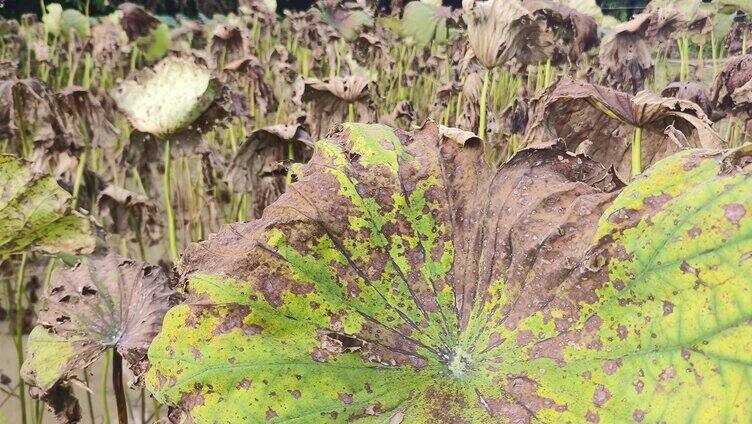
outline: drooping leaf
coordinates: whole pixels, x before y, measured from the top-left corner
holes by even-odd
[[[81,147],[80,141],[70,136],[64,116],[52,90],[48,86],[38,79],[8,79],[0,82],[0,138],[7,138],[12,139],[20,145],[25,138],[33,145],[27,146],[42,151],[54,150],[62,151],[72,147]],[[23,146],[12,145],[13,150],[19,153],[23,151]]]
[[[285,162],[305,162],[310,156],[310,151],[313,143],[308,133],[302,125],[276,125],[257,130],[251,133],[234,155],[227,173],[227,178],[231,188],[236,191],[250,193],[253,207],[253,217],[258,218],[266,207],[277,199],[285,190],[288,172]]]
[[[562,138],[570,150],[585,153],[609,167],[614,166],[619,176],[625,181],[630,177],[631,147],[635,127],[643,128],[642,161],[647,166],[680,150],[693,147],[722,148],[723,142],[711,127],[711,122],[700,107],[694,102],[677,98],[663,97],[644,90],[635,96],[605,87],[563,77],[532,102],[530,120],[521,146],[541,148],[553,144],[557,138]]]
[[[79,86],[71,85],[62,90],[55,95],[70,133],[75,135],[74,137],[86,144],[96,147],[111,148],[116,141],[119,131],[112,122],[114,120],[112,102],[105,104],[90,90]]]
[[[247,90],[253,94],[253,98],[261,114],[265,114],[269,111],[277,110],[279,104],[273,88],[270,84],[266,77],[265,68],[255,56],[247,56],[227,64],[223,70],[223,76],[229,81],[234,82],[236,86],[247,87]]]
[[[553,64],[560,63],[568,59],[571,63],[575,63],[582,57],[584,53],[598,45],[600,41],[598,34],[598,25],[594,18],[556,1],[546,0],[524,0],[522,4],[526,9],[538,19],[543,21],[550,32],[552,32],[556,40],[556,44],[552,56]]]
[[[716,77],[713,83],[710,96],[715,105],[718,109],[736,114],[752,116],[752,54],[741,56],[736,56],[729,58],[721,72]]]
[[[724,113],[717,110],[706,93],[702,83],[690,81],[688,82],[677,81],[669,84],[660,92],[663,97],[673,97],[694,102],[702,109],[705,114],[711,121],[716,122],[724,117]]]
[[[108,232],[119,234],[132,234],[138,230],[138,236],[146,235],[152,244],[162,240],[163,235],[161,217],[158,213],[157,205],[146,196],[114,185],[108,185],[98,194],[97,203],[100,218]]]
[[[27,349],[27,356],[21,371],[23,378],[37,389],[37,394],[47,400],[48,393],[66,385],[68,380],[80,370],[94,362],[107,349],[116,349],[128,363],[138,379],[146,370],[146,352],[152,340],[159,330],[174,293],[169,287],[167,275],[158,267],[124,259],[111,252],[108,256],[87,258],[73,268],[58,268],[53,275],[52,281],[45,294],[37,325],[30,334]]]
[[[0,155],[0,257],[30,249],[53,254],[59,253],[82,254],[91,253],[97,245],[93,234],[93,224],[85,217],[71,210],[71,195],[60,187],[52,177],[35,172],[31,168],[25,161],[9,155]]]
[[[373,120],[375,114],[371,97],[375,84],[370,78],[359,76],[349,76],[345,77],[335,77],[325,80],[310,78],[304,81],[304,90],[301,97],[302,102],[314,102],[314,113],[310,120],[312,135],[314,139],[324,136],[330,128],[340,122],[350,120],[350,107],[355,113],[353,119],[368,122]]]
[[[332,26],[346,40],[353,41],[363,30],[374,27],[373,11],[368,8],[365,1],[359,0],[350,1],[328,0],[318,0],[317,5],[322,21]]]
[[[189,126],[210,107],[218,95],[219,87],[209,70],[185,59],[168,58],[158,64],[153,70],[147,69],[135,79],[121,82],[111,94],[119,109],[124,112],[134,127],[139,131],[161,137],[165,137]]]
[[[554,36],[547,30],[543,20],[539,20],[526,10],[518,0],[463,0],[463,7],[469,43],[475,56],[482,65],[489,69],[502,65],[513,59],[522,65],[537,64],[546,61],[553,51],[554,43]]]

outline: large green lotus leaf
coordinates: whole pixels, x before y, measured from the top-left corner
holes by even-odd
[[[450,9],[442,6],[441,4],[433,4],[427,1],[412,1],[405,6],[402,19],[400,32],[402,36],[411,38],[420,46],[428,45],[433,41],[441,43],[446,41],[448,37],[448,32],[446,23],[447,19],[450,15]]]
[[[72,211],[70,205],[71,195],[60,187],[53,177],[35,172],[27,162],[10,155],[0,155],[0,257],[30,249],[51,253],[87,254],[92,252],[96,244],[92,225],[88,219]]]
[[[748,375],[752,345],[750,273],[752,184],[738,155],[723,159],[709,151],[685,152],[661,162],[621,193],[612,175],[590,159],[567,154],[561,146],[520,152],[497,172],[484,164],[482,143],[472,137],[463,144],[442,138],[431,122],[411,134],[378,125],[348,124],[316,145],[316,152],[301,177],[258,221],[233,225],[186,251],[179,270],[188,290],[187,301],[168,312],[162,330],[150,347],[147,385],[160,401],[180,407],[187,422],[403,422],[407,423],[506,422],[690,422],[741,422],[752,414]]]
[[[125,113],[134,127],[139,131],[161,137],[166,137],[191,125],[201,114],[207,110],[217,96],[218,87],[209,70],[189,60],[174,58],[168,58],[157,64],[153,70],[147,69],[140,75],[134,79],[121,82],[111,94],[119,109]]]

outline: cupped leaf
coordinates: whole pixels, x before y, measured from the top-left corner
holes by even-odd
[[[607,170],[586,158],[567,155],[562,148],[526,151],[509,162],[498,176],[484,162],[481,141],[471,133],[442,130],[430,122],[412,134],[379,125],[345,124],[338,133],[319,142],[301,181],[292,185],[279,201],[267,208],[261,220],[233,226],[186,252],[180,268],[188,284],[189,300],[168,313],[163,330],[149,350],[152,367],[146,382],[159,400],[181,407],[196,422],[249,422],[266,419],[314,421],[380,420],[403,416],[405,422],[480,422],[493,416],[511,418],[529,417],[523,405],[534,410],[545,404],[520,373],[526,369],[516,345],[555,331],[554,317],[539,312],[583,257],[602,212],[615,196]],[[518,378],[507,377],[507,370],[517,367]]]
[[[118,107],[128,118],[133,126],[139,131],[161,137],[166,137],[189,126],[211,106],[219,92],[219,86],[209,70],[185,59],[168,58],[158,64],[153,70],[147,69],[135,79],[120,82],[115,90],[111,94]]]
[[[0,155],[0,221],[0,257],[30,249],[50,253],[88,254],[94,250],[96,243],[93,224],[85,217],[73,211],[70,204],[71,195],[60,187],[52,177],[33,171],[25,161],[9,155]]]
[[[148,346],[159,330],[174,293],[170,288],[166,274],[159,268],[124,259],[115,254],[111,253],[104,257],[87,258],[73,268],[58,268],[53,275],[51,284],[46,291],[38,318],[38,323],[30,335],[27,349],[28,354],[21,371],[23,378],[37,389],[43,398],[52,390],[65,385],[79,370],[91,364],[107,349],[116,349],[126,359],[137,378],[144,374],[147,365],[145,359]]]

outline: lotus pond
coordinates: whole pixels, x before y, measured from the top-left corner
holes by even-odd
[[[137,4],[117,2],[115,13],[101,16],[43,1],[43,15],[0,20],[0,409],[0,423],[467,423],[746,423],[752,417],[752,0],[655,0],[625,22],[604,14],[594,0],[464,0],[460,9],[432,0],[394,1],[390,12],[366,0],[320,0],[305,11],[278,11],[275,1],[241,0],[229,15],[163,17]]]

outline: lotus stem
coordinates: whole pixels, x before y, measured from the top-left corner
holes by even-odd
[[[490,70],[486,70],[484,74],[483,83],[481,92],[480,103],[480,120],[479,124],[478,135],[481,139],[485,140],[486,123],[487,107],[487,95],[490,76]]]
[[[27,259],[27,253],[21,254],[21,263],[19,267],[16,284],[15,301],[15,308],[16,315],[14,339],[17,357],[19,373],[24,360],[23,339],[23,309],[22,305],[24,288],[24,282]],[[26,392],[24,380],[19,374],[19,400],[21,412],[21,420],[22,424],[27,424],[26,397]]]
[[[455,126],[456,126],[460,118],[462,111],[462,107],[463,93],[461,90],[458,94],[456,105],[455,116]]]
[[[715,77],[718,73],[718,65],[717,61],[718,57],[717,45],[714,32],[711,31],[711,53],[713,69],[713,77]]]
[[[641,157],[642,127],[635,127],[633,137],[633,141],[631,149],[631,162],[632,176],[633,178],[642,172]]]
[[[79,196],[80,188],[83,177],[85,167],[87,159],[88,148],[83,151],[79,159],[79,160],[74,181],[72,197],[72,209],[75,209],[78,205]]]
[[[122,377],[122,357],[116,349],[113,349],[113,357],[112,380],[116,400],[118,419],[118,424],[127,424],[128,420],[127,415],[127,408],[123,384]]]
[[[746,55],[747,49],[747,33],[748,32],[744,31],[742,37],[742,49],[741,53],[742,55]]]
[[[547,60],[545,68],[544,88],[548,87],[551,83],[552,79],[552,70],[551,59],[550,56]]]
[[[171,150],[171,143],[169,139],[165,141],[164,159],[164,170],[163,181],[164,201],[168,227],[169,249],[170,258],[174,265],[178,260],[177,238],[176,229],[176,225],[171,196],[171,169],[172,165]]]
[[[110,362],[110,355],[105,354],[105,360],[104,367],[102,375],[103,376],[102,387],[102,394],[101,392],[102,400],[102,404],[104,412],[104,422],[107,424],[111,424],[108,399],[108,393],[107,389],[108,385],[108,377]]]
[[[89,417],[92,423],[96,422],[94,414],[92,397],[90,391],[86,391],[87,402]],[[87,387],[91,387],[89,381],[88,371],[88,367],[83,369],[84,381]]]

